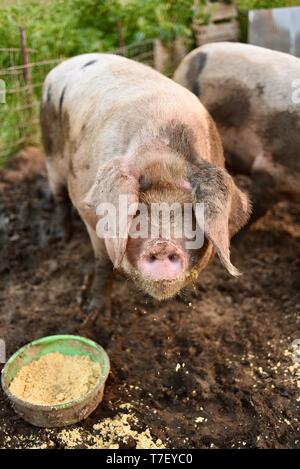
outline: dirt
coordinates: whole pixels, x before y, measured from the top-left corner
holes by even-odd
[[[216,259],[202,274],[195,290],[185,292],[181,297],[161,303],[145,296],[121,275],[117,275],[113,291],[113,313],[111,317],[100,317],[97,324],[84,326],[86,290],[91,270],[92,254],[87,235],[81,222],[77,219],[72,240],[67,244],[59,240],[49,245],[47,237],[53,209],[39,151],[31,149],[11,161],[11,166],[0,174],[0,336],[6,343],[8,357],[21,346],[34,339],[55,333],[79,333],[95,340],[107,350],[111,360],[111,372],[106,385],[104,400],[97,409],[86,421],[64,430],[80,436],[71,447],[88,448],[95,431],[106,441],[101,424],[132,416],[130,427],[132,432],[127,439],[118,439],[118,430],[108,441],[108,447],[139,448],[140,435],[147,434],[150,439],[168,448],[299,448],[300,373],[298,364],[293,362],[292,341],[300,338],[300,207],[286,202],[279,204],[252,228],[241,242],[232,248],[232,261],[244,274],[239,278],[230,277]],[[1,391],[0,402],[0,447],[17,447],[70,448],[60,429],[50,431],[33,427],[16,415]]]
[[[84,444],[87,449],[117,449],[121,446],[132,447],[132,443],[138,449],[162,449],[164,446],[159,438],[154,441],[149,429],[142,431],[133,430],[132,427],[138,423],[136,416],[132,412],[132,406],[128,403],[120,406],[121,412],[112,418],[105,418],[93,425],[92,430],[85,432],[82,428],[64,429],[56,435],[64,444],[67,449],[71,449],[75,448],[80,444]],[[53,431],[46,430],[51,440],[53,435]],[[125,408],[129,413],[122,413]]]

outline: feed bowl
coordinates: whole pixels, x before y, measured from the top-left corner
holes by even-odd
[[[2,371],[1,381],[3,389],[10,401],[14,409],[23,419],[36,426],[45,427],[61,427],[76,423],[88,417],[96,408],[102,400],[106,380],[108,376],[110,368],[110,364],[108,356],[103,348],[93,341],[80,336],[68,335],[54,335],[38,339],[26,345],[17,351],[7,362]],[[65,403],[54,405],[46,405],[34,404],[19,398],[12,394],[9,388],[12,381],[22,367],[40,358],[45,355],[54,352],[58,352],[63,355],[76,356],[86,356],[92,361],[100,364],[100,373],[97,382],[93,388],[85,395],[76,400]]]

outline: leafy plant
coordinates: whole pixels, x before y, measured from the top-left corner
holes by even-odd
[[[296,6],[300,6],[300,1],[298,0],[237,0],[236,3],[239,9],[246,10],[265,8],[276,8],[283,7]]]

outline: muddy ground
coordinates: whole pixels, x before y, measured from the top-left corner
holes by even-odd
[[[8,357],[26,342],[46,335],[64,332],[80,333],[94,339],[106,348],[111,360],[111,373],[107,382],[104,401],[87,421],[70,428],[82,436],[71,447],[90,448],[90,435],[95,433],[95,422],[110,421],[129,412],[133,415],[131,437],[109,441],[121,447],[135,448],[137,441],[135,435],[147,431],[150,440],[171,448],[228,448],[232,447],[287,448],[299,447],[299,393],[300,382],[299,367],[292,365],[291,342],[300,337],[300,207],[289,203],[280,203],[248,232],[242,243],[232,249],[233,262],[245,273],[241,278],[231,278],[217,260],[201,275],[196,289],[185,293],[184,298],[160,303],[143,295],[127,280],[118,275],[114,285],[112,318],[100,320],[98,326],[81,327],[85,317],[82,286],[86,283],[90,269],[91,251],[87,235],[81,223],[77,220],[73,239],[67,244],[61,241],[47,245],[47,231],[54,208],[47,197],[48,191],[46,180],[41,174],[41,161],[39,151],[29,150],[13,161],[0,176],[0,336],[6,340]],[[0,447],[70,447],[60,430],[50,432],[32,427],[16,415],[1,391],[0,402]]]

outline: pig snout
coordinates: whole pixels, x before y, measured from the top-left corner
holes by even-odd
[[[186,257],[181,249],[169,241],[157,241],[154,243],[150,243],[144,250],[138,262],[138,268],[143,275],[150,280],[154,281],[169,280],[174,280],[181,276],[186,269],[187,261]]]

